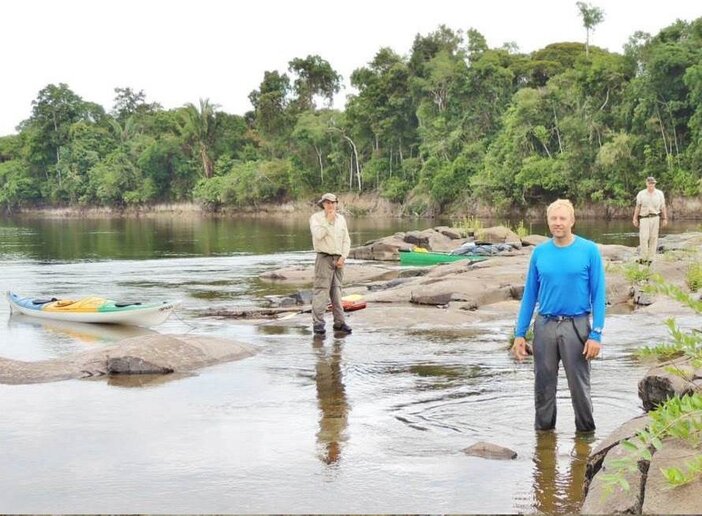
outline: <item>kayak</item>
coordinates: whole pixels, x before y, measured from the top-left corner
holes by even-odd
[[[362,295],[354,294],[342,297],[342,307],[345,312],[350,312],[360,310],[366,308],[367,304]]]
[[[420,252],[400,249],[400,265],[407,265],[424,266],[447,263],[464,260],[472,262],[479,262],[488,259],[482,256],[468,255],[454,255],[447,253],[426,251]]]
[[[350,295],[344,296],[341,299],[344,312],[350,312],[360,310],[366,308],[367,304],[362,295],[358,294],[354,294]],[[333,308],[330,302],[327,307],[327,310],[331,310]]]
[[[163,302],[145,303],[139,302],[121,303],[101,297],[93,296],[81,298],[76,300],[51,298],[38,299],[27,297],[23,297],[8,291],[7,297],[12,312],[20,313],[25,315],[45,319],[85,323],[97,323],[130,325],[147,327],[160,324],[166,320],[180,302]]]

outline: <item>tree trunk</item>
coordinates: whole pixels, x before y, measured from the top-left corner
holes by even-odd
[[[586,28],[586,56],[589,56],[589,29]]]
[[[666,153],[666,158],[669,158],[671,154],[672,148],[669,152],[667,139],[665,134],[665,130],[660,113],[659,107],[657,105],[656,108],[656,113],[659,121],[659,125],[664,146]]]
[[[204,174],[207,179],[211,178],[213,174],[213,165],[207,153],[207,149],[204,144],[200,144],[200,152],[203,165]]]
[[[355,157],[356,171],[355,169],[356,174],[358,189],[360,193],[362,187],[360,166],[359,163],[357,148],[355,144],[352,139],[345,135],[342,137],[347,140],[352,148],[353,154],[354,159]],[[353,184],[352,177],[350,187],[352,189]],[[353,173],[353,158],[352,161],[352,168],[351,173]]]
[[[556,112],[555,107],[553,107],[554,119],[554,128],[556,132],[557,137],[559,146],[559,153],[561,154],[563,153],[563,149],[561,137],[560,132],[558,128],[558,121]]]
[[[320,169],[320,180],[321,184],[323,184],[324,178],[324,171],[322,158],[321,149],[320,149],[315,145],[314,144],[314,149],[317,155],[319,163]]]
[[[675,146],[676,153],[676,157],[680,155],[680,153],[677,140],[677,133],[675,125],[675,121],[673,117],[672,112],[668,103],[666,103],[666,107],[670,118],[671,120],[671,124],[673,135],[673,142]],[[672,152],[672,144],[671,146],[671,154]]]

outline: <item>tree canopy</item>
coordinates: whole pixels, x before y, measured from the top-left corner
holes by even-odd
[[[287,71],[266,70],[258,88],[249,95],[254,110],[242,116],[226,113],[208,99],[168,111],[140,90],[117,86],[111,111],[80,97],[66,84],[49,84],[38,93],[29,118],[19,125],[18,134],[0,138],[0,208],[13,209],[29,206],[123,206],[176,201],[196,201],[211,209],[316,196],[321,191],[376,193],[415,212],[467,211],[478,204],[513,210],[565,196],[579,203],[628,204],[645,177],[653,174],[669,195],[695,196],[702,193],[702,20],[678,21],[655,34],[634,33],[621,55],[590,45],[589,34],[605,17],[597,7],[577,2],[587,33],[586,43],[556,42],[527,55],[511,44],[492,49],[477,29],[455,30],[443,25],[433,32],[415,37],[408,56],[383,47],[349,76],[354,90],[343,111],[333,107],[334,96],[340,91],[342,76],[318,54],[290,59]]]

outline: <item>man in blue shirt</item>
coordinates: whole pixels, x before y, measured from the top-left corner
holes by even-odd
[[[602,259],[595,243],[573,234],[572,229],[575,222],[574,209],[570,201],[558,199],[547,208],[547,223],[554,238],[534,248],[531,258],[515,332],[515,338],[512,350],[518,360],[523,360],[527,354],[525,337],[535,308],[538,303],[538,313],[534,322],[535,419],[535,430],[552,430],[556,423],[556,398],[559,362],[563,363],[570,391],[577,431],[587,432],[595,429],[590,391],[590,360],[599,356],[605,316],[605,279]]]

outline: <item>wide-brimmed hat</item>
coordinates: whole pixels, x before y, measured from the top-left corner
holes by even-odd
[[[656,182],[656,181],[655,177],[651,176],[649,176],[646,178],[646,182],[649,183],[655,184]]]
[[[338,202],[337,196],[335,194],[331,193],[325,193],[317,202],[316,204],[320,207],[322,207],[324,201],[328,201],[336,203]]]

